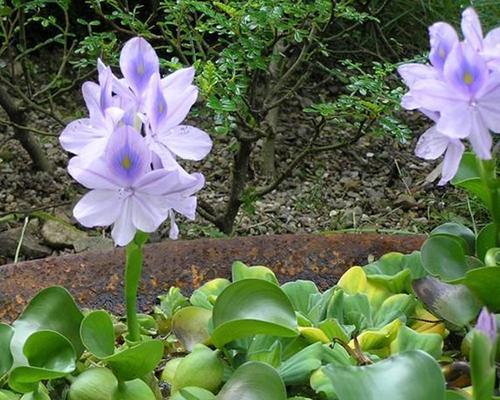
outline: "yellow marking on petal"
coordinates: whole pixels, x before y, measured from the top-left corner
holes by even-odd
[[[465,84],[470,85],[474,82],[474,78],[472,74],[468,72],[467,71],[464,75],[463,79],[465,83]]]
[[[140,63],[137,67],[137,72],[139,75],[143,75],[145,71],[145,68],[143,63]]]
[[[444,49],[443,48],[439,48],[438,53],[439,57],[444,60],[446,57],[446,53]]]
[[[159,114],[163,113],[164,109],[164,107],[163,103],[160,103],[158,107],[158,113],[161,113]]]
[[[128,155],[125,155],[121,163],[124,169],[128,170],[130,169],[132,165],[132,161],[130,159]]]

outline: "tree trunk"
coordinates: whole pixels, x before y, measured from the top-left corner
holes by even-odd
[[[0,87],[0,106],[4,109],[10,120],[14,124],[13,128],[16,139],[20,142],[22,146],[28,153],[34,164],[35,168],[41,171],[49,171],[50,167],[50,164],[37,138],[29,131],[20,127],[26,125],[26,118],[24,110],[20,107],[11,99],[4,87]]]

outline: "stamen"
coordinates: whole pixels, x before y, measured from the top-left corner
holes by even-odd
[[[465,83],[465,84],[470,85],[474,82],[474,78],[472,74],[468,72],[467,71],[464,75],[463,79]]]
[[[128,155],[127,156],[126,154],[122,160],[121,164],[124,169],[128,170],[130,169],[132,165],[132,161],[130,159]]]

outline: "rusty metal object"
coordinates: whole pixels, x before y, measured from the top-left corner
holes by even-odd
[[[266,265],[274,271],[281,283],[296,279],[307,279],[315,281],[321,289],[326,289],[335,283],[349,266],[366,264],[368,256],[378,257],[390,251],[410,252],[420,247],[424,236],[388,236],[373,234],[329,234],[325,235],[277,235],[228,239],[203,239],[188,241],[169,241],[147,245],[145,249],[144,268],[140,290],[139,308],[144,311],[150,310],[158,295],[166,292],[171,285],[179,286],[187,294],[207,281],[216,277],[229,277],[233,261],[240,260],[249,265]],[[66,287],[82,307],[103,308],[117,314],[123,314],[123,291],[124,253],[123,248],[110,251],[91,252],[24,262],[16,265],[5,265],[0,267],[0,320],[11,321],[17,317],[27,303],[39,290],[52,285],[60,285]]]

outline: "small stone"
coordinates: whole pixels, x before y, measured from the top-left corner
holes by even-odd
[[[42,227],[41,232],[43,238],[47,245],[55,249],[65,248],[74,246],[74,242],[86,236],[85,232],[79,230],[66,223],[55,220],[47,220]]]
[[[400,207],[405,210],[408,210],[417,206],[418,204],[414,197],[408,194],[404,193],[401,193],[395,201],[395,203],[394,203],[396,207]]]
[[[21,246],[20,255],[26,258],[40,258],[45,257],[51,254],[51,249],[40,244],[38,240],[31,231],[30,227],[31,223],[30,223],[24,235]],[[19,228],[11,229],[0,233],[0,256],[11,258],[14,258],[16,251],[18,245],[21,237],[22,229],[20,226]]]
[[[80,238],[73,243],[73,247],[77,253],[88,250],[92,251],[112,249],[114,246],[113,240],[109,238],[100,236],[87,236]]]

